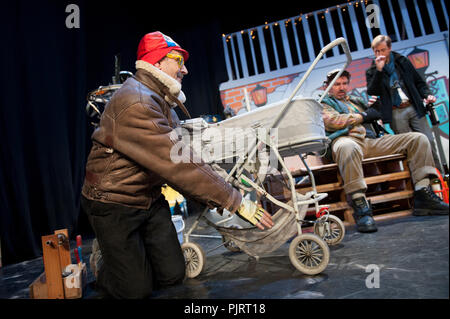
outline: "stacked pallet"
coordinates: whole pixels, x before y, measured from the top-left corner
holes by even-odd
[[[375,221],[410,215],[412,211],[412,198],[414,190],[411,180],[411,176],[405,156],[400,154],[394,154],[385,156],[364,159],[362,163],[366,182],[368,188],[366,195],[372,204]],[[325,163],[322,158],[315,156],[307,156],[306,161],[313,174],[318,193],[327,193],[328,197],[321,201],[320,205],[329,205],[330,213],[341,218],[346,225],[354,224],[353,210],[349,204],[350,200],[344,191],[342,178],[336,163]],[[307,170],[298,157],[285,159],[287,165],[296,181],[296,191],[303,194],[313,189]],[[277,199],[285,202],[290,199],[289,184],[285,176],[279,175],[271,175],[266,178],[264,185],[267,191]],[[262,197],[261,202],[264,208],[270,212],[276,212],[276,206]],[[315,209],[313,205],[308,209],[307,218],[314,219]]]

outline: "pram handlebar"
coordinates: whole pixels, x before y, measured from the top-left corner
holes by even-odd
[[[298,84],[294,90],[286,103],[278,114],[273,123],[270,127],[277,127],[279,121],[289,106],[292,100],[297,93],[300,88],[309,76],[312,71],[316,65],[325,54],[330,50],[336,46],[341,45],[345,54],[347,59],[343,67],[339,73],[328,87],[324,94],[318,101],[320,103],[322,99],[328,92],[330,88],[334,83],[335,81],[349,64],[352,60],[351,54],[346,40],[342,37],[340,37],[330,43],[323,48],[307,70]]]
[[[324,54],[331,49],[338,45],[342,45],[343,50],[347,57],[350,61],[352,60],[349,48],[345,38],[341,37],[340,37],[331,42],[323,48],[321,49],[321,53]]]

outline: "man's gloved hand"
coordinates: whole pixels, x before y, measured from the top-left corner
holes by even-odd
[[[361,114],[363,118],[363,123],[368,123],[381,119],[382,116],[381,115],[376,109],[372,108],[368,108],[367,110],[359,114]]]
[[[271,228],[274,224],[272,220],[271,215],[266,212],[263,208],[258,207],[255,203],[250,200],[243,198],[240,206],[236,213],[238,214],[238,216],[254,225],[260,229],[264,231],[264,227]]]

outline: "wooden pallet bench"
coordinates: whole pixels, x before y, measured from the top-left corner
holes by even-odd
[[[366,183],[368,187],[366,195],[372,204],[375,221],[410,215],[412,211],[412,198],[414,190],[408,165],[405,156],[400,154],[395,154],[384,156],[364,159],[362,163]],[[321,201],[320,204],[329,205],[329,211],[343,220],[346,225],[354,224],[353,210],[349,204],[350,198],[344,193],[342,178],[336,163],[323,163],[321,158],[308,156],[306,162],[313,173],[317,192],[322,193],[328,193],[328,197]],[[287,187],[287,179],[283,184],[281,175],[275,176],[267,176],[264,186],[275,198],[285,202],[289,200],[290,193]],[[303,194],[312,190],[311,184],[307,170],[298,157],[297,166],[290,171],[297,182],[296,191]],[[263,207],[274,214],[278,207],[267,200],[262,199]],[[308,209],[307,216],[314,218],[315,208],[311,205]]]

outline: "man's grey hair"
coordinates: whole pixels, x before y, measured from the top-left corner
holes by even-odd
[[[383,42],[386,42],[387,47],[391,48],[391,45],[392,41],[390,37],[386,35],[377,35],[373,40],[371,44],[371,48],[373,49]]]

